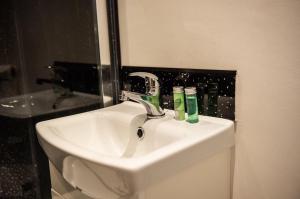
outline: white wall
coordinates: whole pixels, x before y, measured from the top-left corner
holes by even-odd
[[[96,0],[97,11],[98,29],[99,40],[100,54],[101,64],[108,65],[110,65],[110,58],[109,43],[108,28],[106,4],[106,0]]]
[[[234,69],[238,70],[237,89],[237,124],[236,157],[234,180],[233,199],[300,199],[300,193],[300,33],[300,0],[162,0],[120,0],[119,3],[122,58],[123,65],[187,67],[209,69]]]

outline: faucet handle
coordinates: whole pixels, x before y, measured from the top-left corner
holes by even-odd
[[[148,93],[152,95],[158,95],[159,91],[159,86],[158,77],[155,75],[151,73],[145,72],[132,72],[134,73],[130,73],[129,76],[136,76],[141,77],[145,79],[146,91]]]

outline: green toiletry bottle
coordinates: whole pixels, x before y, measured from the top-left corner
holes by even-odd
[[[175,119],[178,120],[185,120],[185,111],[184,94],[183,87],[181,86],[176,86],[174,87],[173,88],[173,93],[174,103]]]
[[[190,123],[197,123],[199,121],[198,116],[198,107],[197,102],[196,87],[187,87],[186,89],[185,87],[186,103],[187,107],[187,111],[188,117],[186,121]]]

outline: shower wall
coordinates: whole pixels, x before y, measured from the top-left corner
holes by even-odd
[[[110,78],[110,67],[100,67],[100,59],[97,26],[95,0],[24,0],[20,1],[14,0],[0,0],[0,158],[0,198],[40,198],[44,199],[51,198],[50,189],[51,188],[48,161],[36,138],[35,124],[41,121],[104,107],[101,87],[110,88],[110,80],[106,78],[104,86],[101,74],[105,74]],[[55,63],[55,67],[46,67]],[[106,70],[99,72],[101,68]],[[83,85],[93,85],[88,87]],[[88,74],[89,78],[84,77]],[[95,91],[94,87],[99,90]]]
[[[86,63],[95,64],[99,63],[98,46],[95,40],[93,8],[93,4],[91,0],[87,2],[82,0],[53,0],[49,1],[43,0],[26,0],[22,1],[18,1],[15,5],[15,9],[17,17],[17,25],[22,43],[20,46],[22,49],[23,54],[26,80],[26,91],[31,92],[44,89],[48,85],[37,85],[35,81],[36,77],[49,77],[49,72],[46,68],[47,65],[51,64],[55,61],[62,61],[76,63]]]
[[[18,84],[21,76],[17,75],[20,68],[20,62],[18,49],[17,34],[15,23],[15,14],[13,6],[13,2],[10,0],[1,0],[0,3],[0,98],[3,97],[12,96],[20,93],[20,88]],[[4,89],[8,87],[10,89]]]

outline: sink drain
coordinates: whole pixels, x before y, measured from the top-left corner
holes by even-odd
[[[139,127],[137,131],[137,135],[140,141],[141,140],[144,138],[145,134],[144,129],[141,127]]]

